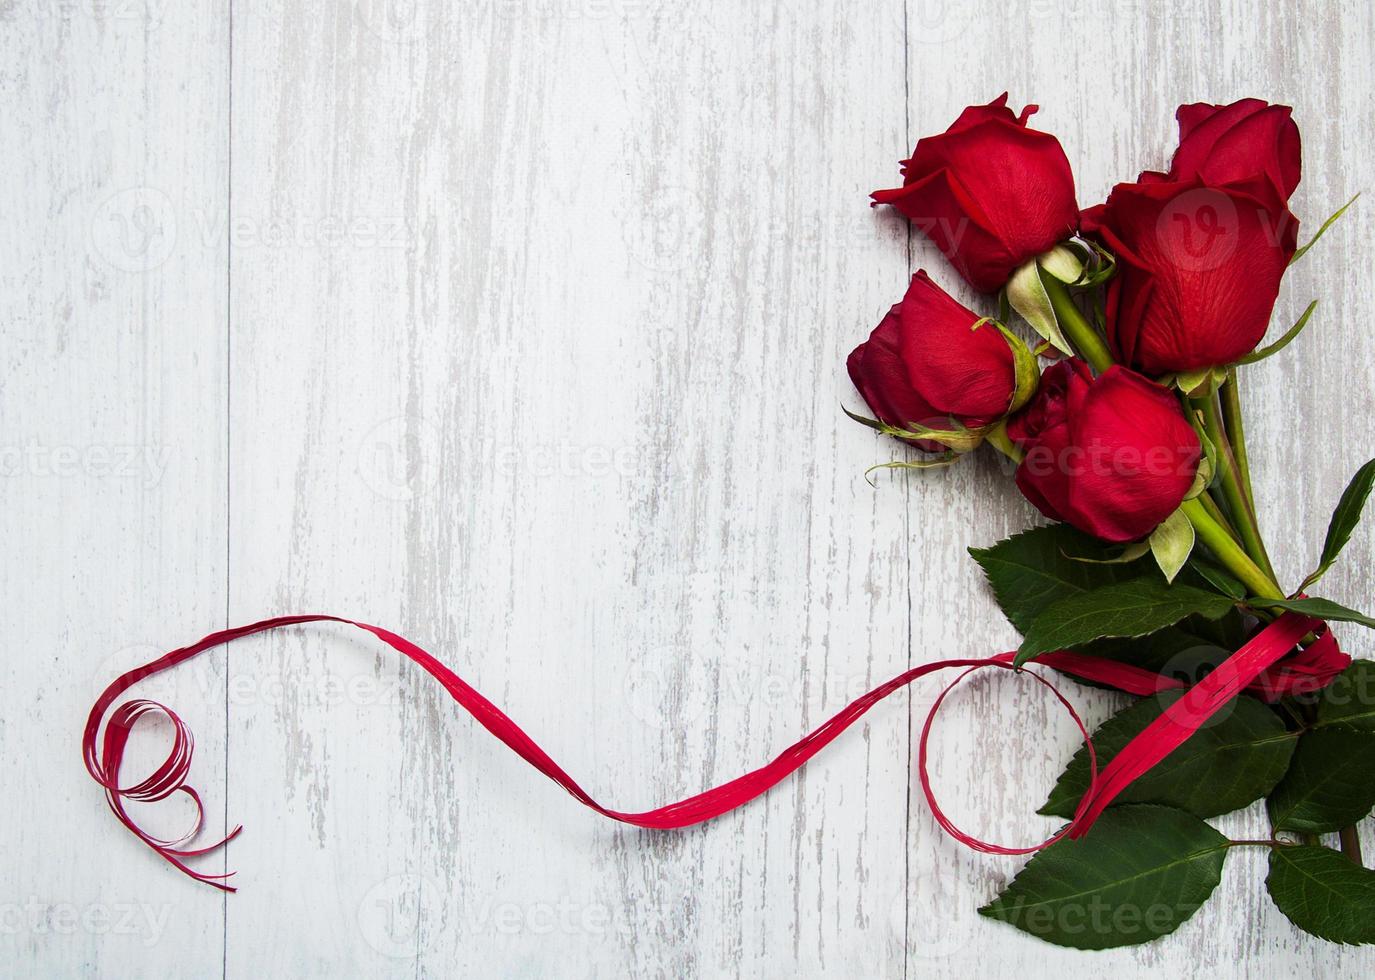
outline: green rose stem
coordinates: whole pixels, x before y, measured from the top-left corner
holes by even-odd
[[[1238,536],[1224,513],[1209,492],[1203,492],[1198,498],[1204,506],[1210,516],[1226,530],[1235,540]]]
[[[1237,535],[1207,491],[1180,506],[1201,540],[1258,598],[1285,599],[1284,591],[1278,586],[1255,519],[1253,499],[1235,372],[1231,370],[1220,392],[1222,419],[1218,419],[1216,404],[1209,398],[1204,408],[1205,428],[1217,448],[1223,489],[1243,534]],[[1064,336],[1094,369],[1101,373],[1115,362],[1105,342],[1074,303],[1066,286],[1052,276],[1043,276],[1043,283]],[[1353,825],[1340,831],[1341,851],[1357,865],[1362,865],[1361,849],[1357,830]],[[997,437],[988,440],[1015,462],[1020,462],[1022,454],[1011,444],[1000,425]],[[1246,540],[1262,564],[1258,564],[1237,541]]]
[[[1209,512],[1198,497],[1181,503],[1181,509],[1194,527],[1198,536],[1220,561],[1245,584],[1252,594],[1262,599],[1284,599],[1285,595],[1270,575],[1254,562],[1237,541]]]
[[[1221,406],[1222,420],[1234,460],[1236,477],[1256,535],[1259,540],[1258,526],[1255,522],[1255,508],[1245,441],[1244,425],[1242,419],[1238,384],[1235,367],[1227,371],[1226,382],[1219,388],[1218,395]],[[1355,825],[1340,829],[1339,842],[1342,853],[1357,866],[1364,867],[1359,831]],[[1266,568],[1274,576],[1261,542],[1261,554],[1266,557]]]
[[[1218,449],[1219,477],[1242,534],[1236,536],[1207,491],[1180,506],[1204,544],[1259,598],[1282,599],[1286,597],[1277,583],[1256,522],[1235,372],[1231,370],[1220,392],[1222,420],[1211,397],[1204,410],[1205,428]],[[1062,332],[1078,352],[1098,373],[1106,370],[1115,362],[1104,340],[1075,305],[1066,285],[1048,274],[1041,278]],[[1362,865],[1360,842],[1355,826],[1340,831],[1341,851],[1356,864]],[[1246,542],[1251,555],[1238,542],[1239,537]]]
[[[1249,555],[1223,521],[1213,515],[1199,497],[1183,502],[1181,509],[1194,527],[1197,535],[1225,566],[1245,584],[1254,595],[1261,598],[1282,599],[1286,596],[1276,583],[1272,574]],[[1043,283],[1062,332],[1084,359],[1100,374],[1115,362],[1104,340],[1075,304],[1066,285],[1052,276],[1042,276]],[[1232,516],[1238,523],[1245,524],[1245,513]],[[1242,540],[1247,540],[1244,530]]]
[[[1247,500],[1254,513],[1254,503],[1240,402],[1238,383],[1235,368],[1229,368],[1225,382],[1219,390],[1223,420],[1234,455],[1238,475]]]
[[[1114,363],[1112,355],[1103,339],[1074,303],[1066,285],[1052,275],[1044,274],[1041,279],[1063,334],[1086,361],[1100,374]]]
[[[1272,580],[1276,578],[1260,533],[1253,506],[1240,474],[1240,465],[1218,409],[1218,400],[1210,395],[1190,399],[1190,404],[1202,417],[1205,432],[1216,448],[1219,483],[1234,525],[1248,554],[1266,573]]]
[[[1024,452],[1012,442],[1006,431],[1006,420],[992,427],[985,435],[985,440],[1009,459],[1015,464],[1020,464],[1025,456]]]

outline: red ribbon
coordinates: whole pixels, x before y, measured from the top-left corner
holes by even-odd
[[[318,622],[344,623],[369,632],[431,674],[460,706],[513,751],[588,807],[616,821],[652,829],[677,829],[712,819],[757,797],[792,774],[881,700],[927,674],[954,667],[963,670],[935,699],[921,729],[917,766],[920,786],[939,825],[954,838],[980,852],[1014,855],[1034,852],[1065,837],[1080,838],[1122,790],[1174,750],[1244,688],[1271,701],[1287,693],[1306,693],[1324,686],[1349,663],[1323,622],[1288,612],[1261,631],[1192,688],[1114,757],[1100,774],[1087,728],[1067,699],[1045,677],[1013,667],[1013,652],[985,659],[948,659],[909,669],[859,698],[761,768],[679,802],[636,814],[612,810],[595,801],[516,723],[440,661],[414,643],[383,628],[328,615],[284,616],[214,633],[121,675],[106,688],[91,709],[83,735],[83,752],[88,772],[103,787],[114,815],[143,842],[188,876],[228,892],[236,890],[223,881],[233,875],[200,873],[184,862],[223,847],[243,830],[237,826],[219,843],[189,849],[203,824],[204,810],[199,794],[187,784],[193,753],[193,737],[181,718],[168,707],[146,699],[124,702],[109,716],[101,739],[101,724],[115,699],[139,680],[171,668],[208,649],[239,638],[286,626]],[[1091,783],[1071,822],[1047,840],[1029,847],[1006,847],[981,841],[956,828],[939,807],[927,773],[927,743],[936,716],[947,695],[972,672],[994,667],[1028,675],[1051,691],[1074,720],[1090,753]],[[1036,663],[1139,696],[1185,687],[1181,681],[1125,664],[1068,651],[1041,655]],[[129,733],[149,713],[162,713],[172,722],[175,736],[167,758],[148,778],[130,786],[120,785],[120,772]],[[124,801],[155,802],[177,793],[190,797],[197,811],[191,829],[179,838],[164,841],[145,832],[127,812]],[[1310,632],[1316,640],[1279,665]]]

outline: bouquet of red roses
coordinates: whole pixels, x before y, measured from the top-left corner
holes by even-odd
[[[231,874],[194,867],[241,832],[237,826],[216,844],[197,843],[205,808],[188,779],[194,747],[189,727],[170,707],[144,698],[118,700],[135,684],[222,645],[272,630],[341,624],[357,628],[428,674],[488,732],[585,806],[614,821],[660,831],[696,825],[745,805],[797,771],[880,701],[922,677],[952,668],[961,672],[931,706],[917,743],[916,773],[938,825],[980,852],[1035,855],[1000,896],[980,911],[1056,944],[1096,949],[1145,942],[1173,931],[1211,896],[1232,847],[1269,848],[1268,890],[1276,905],[1303,930],[1338,943],[1375,943],[1375,872],[1362,867],[1356,824],[1375,806],[1375,664],[1343,654],[1328,624],[1336,620],[1375,627],[1375,619],[1309,593],[1347,544],[1375,480],[1375,460],[1360,469],[1336,506],[1316,568],[1290,592],[1278,582],[1256,520],[1238,390],[1238,367],[1276,353],[1304,328],[1313,307],[1279,340],[1260,350],[1283,274],[1303,253],[1288,201],[1300,177],[1300,139],[1289,108],[1255,101],[1180,107],[1181,140],[1168,173],[1146,172],[1113,190],[1105,204],[1080,211],[1068,163],[1058,142],[1007,109],[1004,98],[969,109],[942,135],[921,140],[904,170],[904,186],[874,195],[906,213],[978,291],[999,294],[996,316],[980,316],[950,297],[924,271],[849,360],[850,374],[876,418],[854,417],[911,445],[918,456],[882,467],[941,467],[986,444],[1015,461],[1017,486],[1053,523],[974,551],[1004,612],[1024,638],[1016,652],[920,664],[873,688],[761,767],[687,798],[641,812],[612,809],[593,798],[519,725],[432,653],[387,628],[327,614],[284,615],[217,631],[119,675],[98,695],[81,734],[83,760],[118,820],[162,858],[192,879],[229,892]],[[1067,699],[1036,672],[1021,673],[1052,689],[1085,736],[1040,811],[1070,821],[1041,845],[1004,848],[966,835],[939,809],[926,772],[929,732],[945,695],[970,672],[984,668],[1019,669],[1031,662],[1139,698],[1090,735]],[[141,781],[120,774],[130,733],[144,717],[172,723],[167,759]],[[169,841],[148,831],[127,804],[160,802],[178,793],[192,800],[195,818],[189,831]],[[1271,834],[1263,840],[1230,840],[1204,820],[1266,800]],[[1014,309],[1040,339],[1029,342],[1010,325]]]
[[[1035,106],[1015,115],[1003,98],[966,109],[944,133],[920,140],[903,167],[903,187],[874,193],[875,202],[895,206],[932,240],[975,291],[997,294],[996,316],[982,316],[961,305],[923,271],[847,362],[850,375],[875,418],[853,417],[914,447],[914,458],[880,466],[914,468],[948,465],[985,444],[1013,460],[1017,487],[1052,523],[972,552],[1005,614],[1023,637],[1014,664],[1078,654],[1078,675],[1143,696],[1102,725],[1061,774],[1040,812],[1073,819],[1066,835],[1039,852],[983,912],[1056,944],[1095,949],[1144,942],[1174,930],[1204,902],[1219,882],[1229,849],[1244,844],[1269,848],[1268,891],[1277,907],[1303,930],[1337,943],[1375,943],[1375,873],[1362,867],[1356,824],[1375,806],[1375,663],[1342,654],[1326,624],[1337,620],[1375,627],[1372,618],[1310,593],[1350,538],[1375,478],[1375,460],[1359,469],[1335,509],[1317,567],[1297,586],[1277,581],[1256,517],[1238,388],[1240,367],[1277,353],[1305,327],[1313,306],[1280,339],[1261,349],[1283,275],[1314,243],[1298,247],[1298,222],[1287,205],[1300,177],[1300,137],[1289,108],[1249,99],[1225,106],[1194,104],[1179,107],[1180,142],[1167,172],[1147,171],[1114,187],[1104,204],[1080,210],[1068,161],[1056,138],[1026,125]],[[1265,800],[1272,832],[1264,841],[1230,841],[1204,820]],[[1038,337],[1027,341],[1011,326],[1014,311]]]

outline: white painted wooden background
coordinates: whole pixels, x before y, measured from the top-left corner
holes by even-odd
[[[526,768],[392,653],[340,629],[300,629],[237,643],[145,685],[193,724],[212,831],[245,824],[227,856],[242,891],[227,897],[178,875],[118,826],[80,765],[78,736],[91,699],[118,671],[218,627],[291,611],[331,611],[396,628],[434,651],[507,709],[604,802],[635,810],[682,797],[758,764],[868,686],[929,658],[994,653],[1014,641],[965,553],[1034,519],[993,459],[867,485],[862,470],[903,450],[846,420],[844,360],[921,265],[954,284],[938,254],[865,196],[892,181],[913,140],[1006,89],[1064,141],[1086,205],[1170,152],[1178,102],[1255,96],[1294,104],[1306,143],[1296,209],[1308,229],[1356,190],[1375,191],[1375,17],[1366,3],[845,0],[506,0],[271,4],[214,0],[8,0],[0,3],[0,618],[4,631],[0,720],[0,972],[8,976],[640,975],[645,976],[1348,976],[1371,971],[1372,953],[1323,945],[1291,928],[1263,896],[1264,854],[1239,848],[1213,901],[1173,937],[1144,948],[1094,955],[1058,950],[974,914],[1021,862],[972,854],[939,835],[909,773],[916,722],[933,686],[891,699],[796,778],[746,809],[688,832],[653,835],[602,821]],[[1311,562],[1344,479],[1370,454],[1375,358],[1368,299],[1375,287],[1374,204],[1361,204],[1289,278],[1275,322],[1321,299],[1315,324],[1288,354],[1247,372],[1245,397],[1265,524],[1288,582]],[[935,774],[953,817],[997,840],[1039,840],[1051,822],[1030,815],[1075,745],[1070,723],[1032,686],[992,677],[964,690],[943,717]],[[1326,581],[1333,599],[1370,605],[1372,535],[1364,531]],[[1265,829],[1256,808],[1218,823],[1243,837]],[[1093,721],[1117,702],[1074,688]],[[1375,647],[1352,627],[1341,634],[1357,655]],[[174,804],[152,819],[171,830],[186,813]]]

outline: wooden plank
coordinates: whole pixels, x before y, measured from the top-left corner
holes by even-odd
[[[768,3],[737,11],[648,0],[502,2],[459,14],[440,4],[361,0],[320,9],[234,9],[225,4],[53,3],[0,13],[5,256],[0,272],[3,609],[13,650],[0,674],[18,709],[0,720],[0,757],[23,760],[7,782],[0,964],[7,975],[550,973],[1060,976],[1088,962],[972,914],[1019,863],[969,854],[938,833],[909,774],[911,738],[936,684],[878,710],[793,784],[707,828],[660,836],[616,827],[580,809],[459,716],[433,684],[366,641],[333,629],[251,640],[148,686],[194,725],[212,832],[228,817],[248,828],[229,856],[245,889],[231,900],[181,879],[114,824],[75,761],[75,730],[97,688],[122,668],[229,619],[322,608],[393,626],[424,643],[509,711],[608,804],[639,809],[681,797],[758,764],[862,690],[910,663],[1013,644],[965,553],[1035,519],[991,456],[943,473],[862,481],[864,467],[902,452],[842,418],[843,360],[920,265],[954,287],[942,258],[892,217],[863,207],[866,191],[891,181],[912,140],[1007,87],[1065,141],[1086,205],[1141,168],[1167,162],[1178,102],[1253,95],[1294,104],[1307,144],[1296,209],[1308,230],[1370,179],[1372,12],[1358,5],[1212,0],[1185,13],[1139,4]],[[1344,481],[1364,459],[1375,377],[1361,291],[1374,258],[1359,206],[1292,275],[1275,316],[1281,329],[1317,296],[1315,325],[1284,357],[1248,371],[1245,394],[1263,521],[1287,582],[1307,570]],[[1001,676],[970,685],[943,713],[933,770],[951,816],[992,839],[1029,840],[1051,825],[1028,814],[1073,748],[1071,724],[1037,691]],[[1164,943],[1093,957],[1116,973],[1346,975],[1371,970],[1372,953],[1320,944],[1289,926],[1263,895],[1264,854],[1238,849],[1214,901]],[[1334,599],[1364,607],[1373,565],[1359,535],[1323,587]],[[1218,823],[1236,837],[1265,833],[1255,810]],[[1091,721],[1108,715],[1115,699],[1071,689]],[[1354,654],[1371,656],[1370,642],[1352,627],[1339,634]]]
[[[761,5],[747,13],[619,4],[512,6],[460,17],[423,6],[407,21],[371,3],[319,13],[235,8],[235,217],[249,222],[400,226],[399,248],[375,241],[233,249],[232,608],[236,617],[323,606],[398,627],[430,646],[541,738],[569,770],[610,803],[638,809],[684,796],[758,765],[861,689],[907,664],[904,499],[898,488],[874,494],[860,474],[892,451],[842,418],[843,358],[903,289],[906,259],[900,227],[864,204],[903,141],[901,5]],[[249,885],[229,906],[229,972],[315,974],[486,971],[675,973],[900,972],[903,946],[906,706],[886,707],[803,779],[707,829],[659,836],[617,828],[581,810],[456,714],[435,686],[365,643],[316,632],[241,644],[233,659],[236,680],[283,673],[285,694],[232,705],[234,814],[250,828],[232,855]],[[322,704],[307,695],[324,671],[395,695]]]
[[[156,858],[113,819],[78,761],[80,730],[94,696],[118,673],[161,652],[154,645],[220,626],[225,613],[225,255],[222,240],[204,229],[227,209],[227,4],[190,5],[24,4],[0,12],[0,241],[0,346],[6,363],[0,390],[0,524],[6,557],[0,568],[0,609],[7,644],[0,675],[7,706],[0,724],[0,757],[6,760],[0,882],[0,972],[7,976],[212,975],[222,970],[222,897],[192,884]],[[222,827],[225,698],[223,668],[209,661],[137,689],[182,711],[199,736],[195,781],[211,802],[208,833]],[[136,732],[127,780],[150,771],[168,726]],[[151,827],[169,835],[182,831],[190,809],[171,800],[149,816]]]

